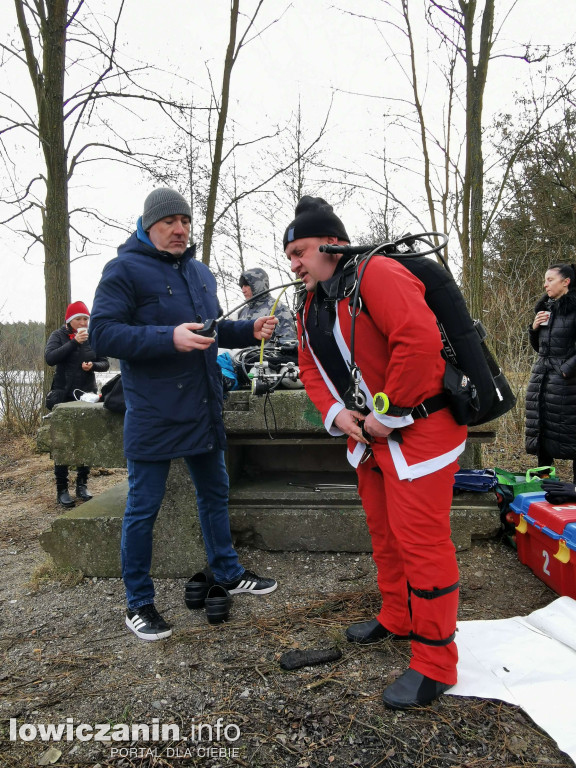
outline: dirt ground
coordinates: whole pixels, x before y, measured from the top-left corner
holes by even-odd
[[[380,699],[383,688],[407,666],[408,643],[384,641],[368,648],[345,643],[344,630],[349,623],[370,617],[379,608],[372,561],[368,555],[285,553],[240,549],[243,564],[279,580],[279,590],[266,598],[237,596],[227,625],[208,626],[202,611],[188,612],[183,601],[184,580],[157,580],[157,606],[176,629],[171,640],[144,644],[125,629],[123,590],[120,579],[86,579],[79,574],[54,571],[38,543],[38,535],[59,515],[49,457],[35,454],[30,442],[7,440],[0,444],[0,654],[0,766],[12,768],[40,765],[142,768],[157,766],[248,766],[252,768],[381,767],[471,768],[535,766],[573,767],[573,763],[521,710],[501,702],[445,696],[428,708],[404,714],[385,710]],[[527,614],[557,597],[517,560],[515,551],[498,540],[477,543],[458,556],[461,573],[461,619],[495,619]],[[75,728],[79,724],[103,724],[118,729],[135,724],[179,725],[180,740],[172,729],[164,742],[41,741],[37,725],[51,723]],[[290,649],[321,649],[339,647],[340,660],[289,672],[281,670],[278,658]],[[121,470],[110,474],[94,471],[89,486],[96,493],[121,480]],[[10,719],[18,724],[36,724],[36,739],[30,728],[14,740],[10,737]],[[197,743],[181,739],[196,727]],[[203,564],[191,563],[191,573]]]

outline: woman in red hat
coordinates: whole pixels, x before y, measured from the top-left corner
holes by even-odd
[[[45,359],[47,364],[56,367],[50,393],[47,397],[46,406],[50,410],[58,403],[74,401],[83,393],[97,393],[95,372],[103,372],[109,369],[108,357],[96,357],[88,341],[88,325],[90,313],[86,305],[81,300],[68,305],[65,316],[65,324],[50,335],[45,350]],[[66,507],[73,507],[75,503],[68,490],[68,465],[55,465],[58,503]],[[93,497],[87,490],[87,480],[90,469],[88,466],[77,466],[76,497],[85,502]]]

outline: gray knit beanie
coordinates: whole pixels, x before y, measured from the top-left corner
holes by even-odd
[[[148,231],[152,225],[165,217],[176,215],[183,215],[188,216],[191,220],[191,209],[189,204],[183,196],[176,191],[169,188],[159,188],[152,191],[145,200],[142,218],[142,225],[144,230]]]

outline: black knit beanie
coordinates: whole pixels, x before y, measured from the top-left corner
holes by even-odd
[[[301,238],[333,236],[340,240],[351,242],[342,222],[333,211],[333,207],[320,197],[303,196],[295,208],[295,218],[289,225],[284,233],[283,244],[285,250],[288,243]]]
[[[144,230],[148,231],[151,226],[163,218],[176,215],[183,215],[188,216],[191,220],[191,209],[189,204],[185,198],[178,192],[169,188],[159,188],[152,191],[147,197],[144,203],[144,208],[142,218],[142,225]]]

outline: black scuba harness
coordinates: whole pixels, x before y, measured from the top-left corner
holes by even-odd
[[[403,258],[421,257],[436,253],[449,273],[449,266],[439,253],[447,244],[448,238],[444,233],[430,232],[414,235],[408,234],[395,241],[382,243],[375,246],[322,245],[318,248],[322,252],[332,254],[340,254],[344,257],[351,256],[337,276],[321,284],[326,294],[324,304],[330,309],[335,308],[337,301],[348,298],[349,302],[348,309],[351,317],[349,385],[343,396],[343,402],[346,408],[366,413],[368,409],[366,396],[360,387],[363,377],[360,369],[355,360],[355,329],[356,319],[363,308],[360,292],[361,282],[369,262],[374,255],[391,256],[401,262]],[[430,398],[413,408],[401,408],[389,405],[386,410],[389,415],[398,416],[412,414],[413,418],[422,418],[449,405],[446,396],[442,393]],[[303,312],[306,294],[304,290],[297,308],[300,315],[302,328],[304,333],[304,321]],[[417,241],[425,243],[429,249],[422,251],[413,250]],[[430,242],[430,238],[441,238],[440,245],[434,245]],[[401,440],[399,434],[394,436]]]

